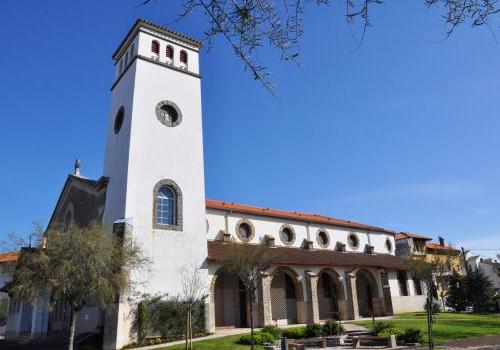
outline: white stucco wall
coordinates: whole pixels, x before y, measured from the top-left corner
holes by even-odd
[[[348,252],[357,252],[364,253],[366,244],[373,245],[376,253],[390,254],[395,255],[395,249],[394,236],[390,234],[375,232],[368,232],[360,230],[317,224],[272,217],[238,213],[208,208],[206,215],[208,223],[208,233],[207,238],[210,240],[216,239],[219,232],[226,230],[226,219],[227,221],[227,229],[234,239],[240,241],[236,233],[237,223],[242,219],[248,219],[252,224],[255,231],[255,237],[248,243],[261,243],[266,235],[274,236],[276,246],[284,246],[301,247],[304,239],[308,239],[314,242],[314,249],[324,249],[335,250],[338,242],[345,244]],[[295,239],[292,245],[288,245],[281,241],[280,236],[280,228],[285,224],[291,226],[295,233]],[[330,241],[328,247],[322,248],[317,242],[317,232],[322,229],[328,233]],[[351,248],[347,242],[347,238],[350,232],[356,233],[359,239],[359,247],[356,249]],[[386,240],[390,240],[393,248],[389,253],[386,247]]]
[[[110,178],[108,187],[104,220],[109,230],[114,221],[125,219],[133,226],[132,235],[153,262],[150,275],[134,275],[139,282],[144,282],[140,291],[151,294],[162,293],[173,295],[181,292],[180,269],[185,266],[195,266],[203,268],[207,256],[203,154],[201,96],[200,78],[143,60],[136,60],[113,89],[104,172]],[[163,180],[170,180],[177,184],[182,194],[182,230],[153,229],[153,201],[155,184]],[[157,104],[163,100],[173,101],[179,108],[183,117],[181,123],[174,127],[165,126],[157,118],[155,111]],[[128,305],[122,304],[118,317],[117,348],[129,343],[129,332],[130,318],[127,314]],[[165,55],[165,42],[146,33],[138,32],[135,46],[139,53],[150,50],[152,39],[160,41],[160,54]],[[124,106],[126,111],[123,127],[117,136],[114,132],[114,118],[120,106]],[[198,53],[191,49],[188,60],[190,69],[198,73]],[[178,57],[179,49],[173,55]]]

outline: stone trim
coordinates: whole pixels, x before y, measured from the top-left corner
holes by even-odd
[[[293,245],[296,239],[296,235],[295,231],[292,226],[287,224],[283,224],[280,228],[279,233],[280,240],[281,240],[283,244],[288,245]],[[289,229],[293,236],[291,240],[289,241],[285,241],[283,238],[282,233],[284,229]]]
[[[273,236],[269,235],[265,235],[264,238],[264,244],[268,247],[274,247],[275,245],[275,238]]]
[[[179,186],[172,180],[165,179],[160,181],[155,185],[153,193],[153,228],[156,229],[166,230],[181,231],[183,230],[182,202],[182,193]],[[175,221],[175,225],[166,225],[157,223],[156,210],[157,203],[156,202],[157,194],[159,189],[164,186],[168,186],[174,191],[176,204],[174,216]]]
[[[189,71],[185,69],[182,69],[166,63],[160,62],[150,58],[140,55],[136,54],[130,61],[127,67],[126,66],[121,74],[120,74],[111,87],[110,90],[113,91],[116,86],[125,74],[135,61],[139,59],[142,60],[155,64],[159,65],[163,67],[167,68],[201,79],[201,75]]]
[[[155,112],[157,118],[162,124],[170,127],[174,127],[180,124],[182,120],[182,113],[179,107],[173,102],[169,100],[164,100],[160,102],[156,105]],[[175,109],[175,110],[177,114],[177,120],[173,122],[165,120],[162,116],[162,107],[164,107],[165,106],[169,106]]]
[[[331,242],[330,236],[327,230],[325,229],[318,229],[317,233],[316,234],[316,241],[321,248],[328,248]],[[319,237],[321,233],[323,233],[325,234],[327,239],[327,243],[321,244],[319,238]]]
[[[121,55],[122,48],[128,45],[124,45],[126,44],[134,38],[136,34],[136,30],[140,31],[141,27],[151,30],[164,35],[172,37],[172,38],[186,43],[191,45],[196,48],[201,48],[203,44],[201,41],[187,36],[183,34],[164,27],[158,25],[152,22],[142,19],[138,19],[131,28],[118,47],[115,51],[112,56],[113,59],[119,59]]]
[[[254,238],[255,234],[255,229],[253,225],[250,220],[246,219],[240,219],[235,226],[235,231],[238,238],[243,242],[247,243],[251,241]],[[244,223],[247,224],[250,228],[251,234],[250,232],[250,236],[247,238],[241,236],[239,230],[239,226]]]
[[[347,237],[347,242],[351,249],[355,250],[359,249],[360,244],[360,240],[358,234],[354,232],[350,232]],[[349,237],[350,237],[352,236],[356,237],[357,243],[357,245],[353,245],[350,240]]]

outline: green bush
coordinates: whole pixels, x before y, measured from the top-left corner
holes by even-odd
[[[266,332],[260,331],[254,333],[254,343],[257,345],[263,345],[266,343],[273,343],[277,340],[273,335],[273,334]],[[239,343],[243,345],[251,345],[251,336],[252,335],[248,334],[243,336],[239,338]]]
[[[377,321],[374,326],[373,331],[375,334],[375,335],[379,336],[379,333],[383,332],[386,328],[387,329],[395,328],[394,324],[390,322],[382,321]]]
[[[406,343],[420,343],[423,341],[423,337],[422,333],[420,329],[412,328],[408,328],[403,331],[403,332],[398,339]]]
[[[323,336],[336,335],[341,335],[345,333],[345,330],[343,326],[336,321],[334,320],[328,320],[322,327],[322,332]]]
[[[261,329],[261,332],[265,332],[273,335],[275,339],[280,339],[282,334],[282,330],[276,326],[266,326]]]
[[[317,324],[308,324],[305,329],[305,336],[306,338],[310,338],[321,337],[323,334],[323,330],[321,325]]]
[[[296,327],[292,328],[282,329],[282,336],[289,339],[302,339],[306,337],[305,334],[305,327]]]
[[[166,295],[144,295],[142,300],[134,310],[132,326],[138,337],[138,344],[150,345],[150,336],[160,334],[162,342],[176,341],[184,338],[187,312],[187,304],[178,297],[173,297]],[[205,335],[205,308],[204,300],[200,299],[195,302],[192,311],[193,331],[196,337]]]
[[[395,335],[398,340],[401,339],[402,334],[403,336],[403,332],[402,330],[395,327],[389,327],[391,328],[386,328],[381,331],[377,334],[377,336],[386,337],[391,335]]]

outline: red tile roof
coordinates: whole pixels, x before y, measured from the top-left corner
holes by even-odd
[[[404,269],[405,265],[404,259],[388,254],[371,254],[363,253],[341,252],[326,250],[309,250],[301,248],[287,247],[273,247],[271,248],[266,248],[266,263],[277,265],[325,266],[367,267],[384,268],[393,270]],[[208,241],[208,262],[219,262],[223,260],[228,251],[230,244],[217,241]],[[246,244],[250,250],[257,245]]]
[[[440,250],[453,251],[458,252],[458,250],[452,247],[446,246],[441,246],[440,244],[429,242],[426,243],[426,248],[429,249]]]
[[[396,233],[395,236],[396,239],[412,238],[415,239],[428,241],[426,240],[432,240],[432,238],[427,237],[414,234],[406,232],[399,232],[401,233]]]
[[[19,256],[19,252],[13,251],[12,252],[8,252],[6,253],[0,254],[0,263],[14,262],[18,260]]]
[[[311,214],[280,210],[256,207],[252,206],[219,201],[211,200],[206,200],[206,207],[212,209],[218,209],[228,211],[232,211],[240,213],[250,214],[282,218],[306,222],[312,222],[349,228],[393,234],[395,232],[378,227],[363,224],[315,214]]]

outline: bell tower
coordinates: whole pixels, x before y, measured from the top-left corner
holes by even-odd
[[[151,294],[159,293],[178,294],[181,290],[180,268],[196,265],[206,271],[207,243],[206,230],[201,97],[201,78],[199,74],[199,53],[201,42],[144,20],[138,20],[133,26],[113,55],[115,66],[115,78],[111,90],[111,106],[108,128],[104,167],[104,176],[109,177],[103,221],[108,230],[116,229],[118,223],[126,223],[127,231],[151,258],[153,262],[151,276],[140,276],[145,282],[143,292]],[[116,343],[105,347],[120,348],[128,342],[128,327],[124,319],[128,306],[120,304],[116,326]]]

